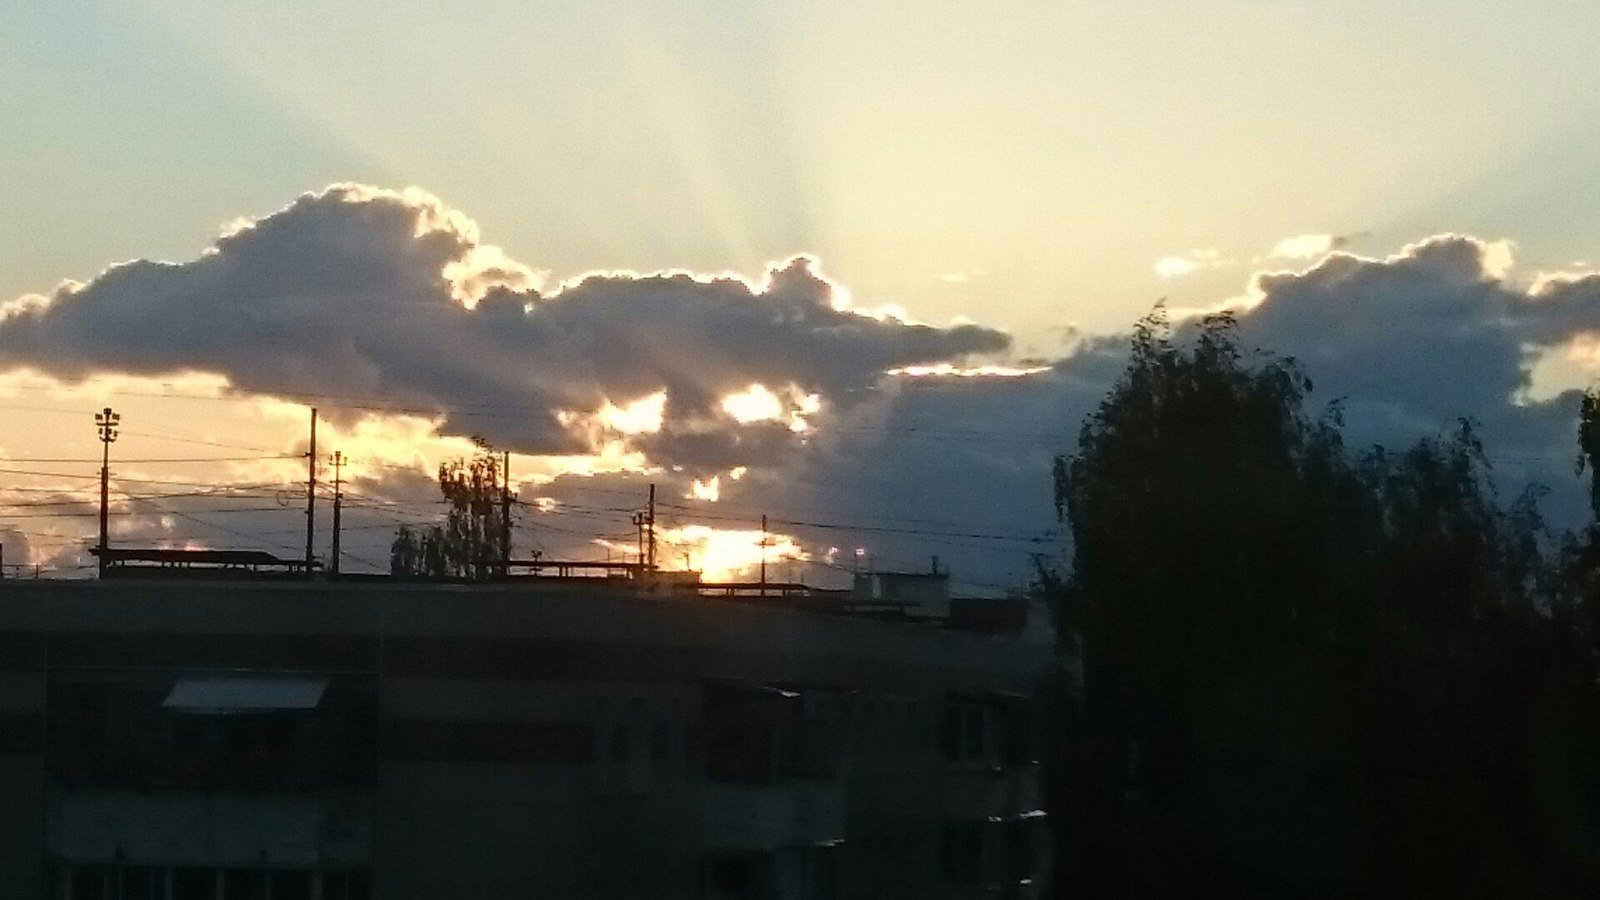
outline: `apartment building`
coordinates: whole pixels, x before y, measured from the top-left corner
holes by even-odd
[[[0,897],[109,900],[345,900],[431,898],[948,898],[1037,896],[1049,845],[1039,794],[1034,688],[1051,663],[1050,647],[1009,629],[962,630],[947,620],[829,612],[825,603],[645,592],[618,579],[532,578],[485,584],[421,584],[380,578],[338,581],[174,570],[96,581],[0,581]]]

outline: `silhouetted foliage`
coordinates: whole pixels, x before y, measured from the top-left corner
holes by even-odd
[[[478,450],[471,459],[456,458],[442,463],[438,471],[438,482],[441,493],[449,505],[445,523],[416,533],[406,526],[401,526],[391,547],[391,574],[484,580],[499,572],[502,556],[510,554],[501,525],[500,506],[502,472],[500,459],[481,438],[473,438]]]
[[[394,575],[442,578],[447,576],[448,568],[446,560],[444,530],[438,526],[431,526],[416,532],[406,525],[398,526],[396,540],[391,544],[390,571]]]
[[[1051,783],[1062,846],[1062,893],[1083,896],[1342,896],[1551,894],[1593,886],[1600,852],[1600,741],[1596,741],[1593,647],[1566,618],[1550,614],[1555,597],[1578,594],[1576,564],[1564,572],[1531,490],[1502,511],[1473,424],[1398,452],[1347,453],[1337,404],[1319,418],[1303,411],[1313,385],[1293,359],[1242,353],[1230,317],[1207,318],[1190,341],[1175,342],[1160,308],[1138,325],[1127,371],[1082,429],[1077,453],[1055,464],[1055,496],[1073,538],[1072,564],[1052,585],[1064,646],[1080,650],[1082,682],[1066,704]]]

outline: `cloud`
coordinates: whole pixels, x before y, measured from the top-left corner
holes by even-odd
[[[1314,381],[1310,409],[1341,399],[1351,447],[1398,446],[1451,429],[1463,415],[1477,420],[1503,498],[1533,481],[1553,489],[1544,504],[1553,524],[1574,525],[1585,515],[1582,484],[1573,472],[1577,389],[1600,374],[1600,273],[1568,273],[1533,290],[1516,279],[1511,243],[1447,234],[1420,241],[1380,259],[1335,252],[1305,271],[1257,273],[1236,309],[1243,346],[1295,357]],[[1026,579],[1032,553],[1062,551],[1049,496],[1048,466],[1053,454],[1071,451],[1080,425],[1120,375],[1125,360],[1126,336],[1086,338],[1043,370],[1005,377],[901,378],[892,399],[831,424],[837,439],[777,475],[756,469],[738,486],[724,481],[720,507],[780,502],[869,528],[849,536],[800,530],[808,540],[865,544],[881,566],[925,568],[936,552],[973,591]],[[1565,372],[1541,376],[1540,361],[1555,358],[1568,362]]]
[[[1324,255],[1332,250],[1342,246],[1343,241],[1339,236],[1323,233],[1321,234],[1304,234],[1285,238],[1277,242],[1268,254],[1268,258],[1281,259],[1313,259]]]
[[[200,258],[184,263],[137,261],[113,267],[84,284],[66,283],[50,295],[13,303],[0,325],[0,367],[27,367],[71,382],[103,371],[152,376],[195,371],[225,376],[235,392],[290,397],[325,394],[364,396],[438,415],[443,433],[484,435],[500,445],[527,452],[569,453],[593,450],[588,419],[620,423],[614,412],[663,392],[659,432],[733,433],[741,423],[722,409],[723,398],[757,383],[846,405],[891,367],[961,362],[970,355],[998,353],[1010,345],[1005,333],[976,325],[938,327],[855,312],[812,257],[797,256],[773,265],[760,280],[681,273],[589,273],[542,294],[543,275],[482,240],[473,221],[425,192],[344,184],[303,196],[279,212],[247,224],[235,223]]]
[[[657,483],[662,525],[731,571],[752,561],[751,534],[767,514],[814,581],[859,547],[877,568],[927,568],[935,554],[955,571],[959,590],[990,591],[1026,580],[1035,554],[1063,549],[1050,495],[1052,456],[1071,451],[1082,422],[1122,373],[1128,338],[1067,332],[1054,358],[1018,361],[1004,333],[969,322],[943,328],[861,312],[812,258],[794,256],[758,276],[599,272],[549,283],[548,276],[483,243],[474,223],[425,193],[343,185],[305,196],[273,216],[239,224],[190,263],[130,262],[43,296],[16,299],[0,319],[0,369],[30,368],[69,382],[98,374],[202,373],[225,391],[290,398],[328,394],[372,399],[373,410],[344,409],[332,425],[382,466],[352,467],[346,550],[382,568],[394,524],[440,514],[427,461],[480,433],[518,453],[519,549],[601,558],[636,546],[631,517]],[[1314,235],[1294,248],[1310,266],[1296,271],[1259,272],[1229,295],[1245,345],[1296,357],[1316,384],[1312,405],[1342,398],[1352,443],[1398,445],[1450,428],[1461,415],[1479,421],[1491,460],[1506,491],[1534,479],[1554,488],[1547,507],[1561,524],[1577,521],[1583,510],[1582,489],[1573,472],[1576,389],[1600,373],[1600,273],[1575,270],[1520,279],[1513,244],[1452,234],[1427,238],[1383,258],[1339,250],[1340,238]],[[298,511],[270,506],[208,527],[181,516],[128,506],[122,513],[121,538],[225,546],[258,536],[275,547],[298,543]],[[176,498],[162,503],[203,522],[218,501]],[[1226,265],[1219,251],[1194,251],[1176,258],[1192,266]],[[252,476],[263,483],[297,477],[281,466]]]
[[[1310,260],[1319,258],[1333,251],[1346,248],[1357,238],[1365,236],[1365,231],[1347,234],[1315,233],[1303,234],[1285,238],[1277,242],[1267,255],[1267,259]]]
[[[1462,415],[1477,419],[1508,490],[1532,478],[1558,490],[1552,501],[1557,515],[1573,513],[1576,390],[1595,374],[1570,373],[1566,382],[1534,384],[1540,361],[1600,330],[1600,275],[1576,273],[1526,286],[1513,276],[1514,244],[1448,233],[1414,243],[1385,258],[1368,258],[1335,251],[1304,272],[1258,273],[1249,290],[1255,305],[1239,317],[1245,342],[1298,358],[1324,399],[1344,398],[1351,442],[1395,444],[1446,429]]]
[[[1220,251],[1214,248],[1192,250],[1185,254],[1164,257],[1154,264],[1154,270],[1161,278],[1168,279],[1184,276],[1202,268],[1214,268],[1232,265],[1235,261],[1221,258]]]

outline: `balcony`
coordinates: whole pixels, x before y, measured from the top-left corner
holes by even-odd
[[[59,786],[51,789],[47,811],[47,847],[53,857],[76,862],[115,862],[131,864],[176,864],[210,866],[369,866],[372,855],[372,795],[358,791],[288,794],[179,790],[150,791]]]
[[[813,847],[841,841],[845,833],[845,789],[843,780],[781,782],[766,784],[709,783],[703,785],[698,810],[702,846],[707,850],[726,851],[765,851],[783,847]]]

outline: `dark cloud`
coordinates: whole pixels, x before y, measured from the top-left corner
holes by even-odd
[[[811,258],[797,257],[774,268],[759,287],[734,277],[698,278],[685,274],[588,276],[545,295],[536,290],[537,275],[481,241],[471,221],[425,194],[342,185],[302,197],[284,210],[231,232],[199,259],[180,264],[137,261],[114,267],[85,285],[64,285],[45,301],[20,304],[0,325],[0,365],[29,367],[70,380],[106,370],[155,376],[197,371],[225,375],[239,392],[279,395],[355,395],[440,413],[447,433],[483,435],[525,453],[587,450],[584,434],[559,412],[584,413],[666,389],[665,422],[674,429],[730,429],[736,424],[719,409],[720,398],[756,382],[833,401],[872,385],[886,368],[1004,351],[1010,341],[1003,333],[974,325],[940,328],[834,309],[832,287]]]
[[[581,415],[665,390],[661,429],[625,439],[651,463],[651,472],[561,477],[537,490],[556,504],[521,508],[518,547],[554,555],[591,555],[597,537],[625,549],[648,482],[658,483],[663,521],[750,528],[765,514],[820,558],[835,546],[842,566],[863,546],[881,568],[924,568],[937,553],[969,591],[1023,582],[1036,555],[1062,551],[1047,478],[1053,455],[1071,450],[1079,428],[1122,371],[1127,338],[1071,336],[1074,347],[1036,373],[1018,376],[886,375],[890,368],[965,361],[1009,349],[1005,334],[978,326],[936,328],[835,309],[833,287],[809,258],[791,259],[756,286],[731,276],[596,274],[540,294],[537,274],[481,242],[472,223],[426,196],[340,185],[230,234],[199,260],[179,265],[135,261],[16,309],[0,325],[0,366],[28,366],[69,380],[102,371],[155,375],[192,371],[223,373],[241,393],[339,394],[438,412],[449,434],[478,434],[522,452],[582,451],[609,434]],[[1400,445],[1475,417],[1505,491],[1535,479],[1555,489],[1547,503],[1557,523],[1577,522],[1583,497],[1573,469],[1576,392],[1531,400],[1530,367],[1538,355],[1600,328],[1600,275],[1570,276],[1529,284],[1510,274],[1510,246],[1445,234],[1377,260],[1335,251],[1302,271],[1258,274],[1239,321],[1243,343],[1297,358],[1315,383],[1312,404],[1343,400],[1350,443]],[[382,567],[393,525],[439,514],[431,473],[397,470],[351,485],[346,549]],[[134,525],[145,538],[233,545],[227,534],[172,516],[145,518]],[[765,384],[784,408],[775,419],[739,424],[720,407],[724,396]],[[296,510],[218,523],[295,545]],[[720,502],[688,500],[691,480],[720,474]],[[821,408],[801,409],[813,393]]]
[[[1350,446],[1404,446],[1422,436],[1447,432],[1462,416],[1476,419],[1503,499],[1536,482],[1551,489],[1543,504],[1557,526],[1574,526],[1586,513],[1581,481],[1574,471],[1577,390],[1560,391],[1544,400],[1530,399],[1530,368],[1539,355],[1600,329],[1600,275],[1566,276],[1532,284],[1511,275],[1509,246],[1446,234],[1414,245],[1384,260],[1335,253],[1303,271],[1260,274],[1253,282],[1253,307],[1239,315],[1242,344],[1297,359],[1316,385],[1309,402],[1314,412],[1335,399],[1344,407]],[[847,539],[872,547],[887,563],[920,567],[936,552],[976,586],[1026,578],[1030,552],[1064,550],[1050,502],[1049,463],[1055,453],[1070,452],[1082,422],[1109,390],[1125,363],[1125,337],[1086,340],[1044,373],[1014,378],[905,378],[877,420],[864,424],[838,423],[837,440],[771,478],[745,477],[729,499],[777,506],[776,495],[799,507],[827,510],[833,520],[883,526],[917,533],[860,532]],[[843,538],[816,530],[806,536],[821,546]],[[987,534],[986,538],[951,536],[955,532]]]

